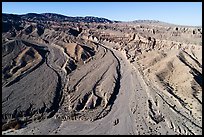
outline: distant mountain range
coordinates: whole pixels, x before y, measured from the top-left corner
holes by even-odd
[[[19,23],[22,21],[27,21],[39,23],[43,23],[51,21],[58,22],[70,22],[77,23],[81,22],[88,23],[94,23],[92,22],[99,23],[139,23],[156,24],[170,25],[177,26],[185,26],[183,25],[178,25],[161,21],[155,20],[143,20],[125,21],[121,21],[111,20],[104,18],[89,16],[81,17],[77,17],[67,16],[59,14],[53,13],[44,13],[40,14],[34,13],[21,14],[23,15],[12,14],[2,13],[2,21],[5,22],[10,22],[15,23],[13,24]],[[200,26],[194,26],[197,27],[202,27]],[[188,26],[184,25],[186,26],[184,27],[190,27]]]
[[[13,14],[9,14],[3,13],[2,16],[2,20],[4,21],[13,20],[18,21],[23,20],[35,22],[36,21],[48,21],[65,22],[81,22],[90,23],[94,22],[99,23],[111,23],[116,22],[118,21],[113,21],[103,18],[89,16],[83,17],[74,17],[66,16],[58,14],[52,13],[43,13],[41,14],[31,13],[20,15]]]
[[[32,13],[22,14],[24,15],[11,14],[3,13],[2,15],[3,21],[9,20],[18,21],[22,20],[31,21],[47,21],[64,22],[81,22],[90,23],[94,22],[99,23],[113,23],[124,22],[122,21],[115,21],[104,18],[95,17],[91,16],[81,17],[75,17],[67,16],[59,14],[53,13],[41,13],[43,14]],[[161,21],[149,20],[136,20],[134,21],[130,21],[128,22],[137,23],[158,23]]]

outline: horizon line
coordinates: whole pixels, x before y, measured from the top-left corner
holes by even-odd
[[[115,21],[127,23],[129,22],[140,21],[157,21],[161,23],[166,23],[170,25],[180,26],[187,27],[202,27],[202,23],[201,25],[184,25],[172,23],[166,21],[151,19],[138,19],[125,21],[123,20],[124,21],[120,20],[114,20],[104,17],[97,16],[93,15],[80,16],[80,15],[78,16],[66,15],[62,13],[50,12],[43,12],[41,13],[35,12],[19,13],[10,13],[2,12],[2,14],[6,14],[19,15],[24,15],[32,13],[37,14],[43,14],[48,13],[62,15],[68,17],[94,17],[107,19],[111,21]]]

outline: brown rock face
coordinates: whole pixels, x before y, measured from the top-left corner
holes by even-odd
[[[120,22],[112,22],[104,19],[88,17],[84,18],[70,18],[53,14],[29,14],[21,17],[15,16],[3,15],[2,48],[2,129],[4,134],[121,134],[148,134],[146,135],[171,134],[175,135],[182,134],[202,134],[202,128],[202,28],[171,25],[155,21],[132,22],[128,23]],[[15,132],[8,132],[9,129],[16,129]]]

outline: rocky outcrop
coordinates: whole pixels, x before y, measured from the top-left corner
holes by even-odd
[[[69,17],[52,13],[38,14],[29,13],[25,15],[19,15],[3,14],[2,49],[2,130],[15,129],[23,128],[19,133],[17,129],[14,133],[25,134],[29,134],[33,133],[42,134],[133,134],[146,134],[150,135],[155,134],[202,134],[202,128],[202,28],[181,26],[164,23],[157,21],[113,22],[107,19],[92,17]],[[36,131],[31,127],[39,127]]]

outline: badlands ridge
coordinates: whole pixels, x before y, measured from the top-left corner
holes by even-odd
[[[2,21],[3,25],[2,38],[2,134],[134,134],[138,135],[142,134],[151,135],[188,134],[202,135],[202,27],[181,26],[169,24],[157,21],[140,21],[126,22],[112,21],[103,18],[89,17],[68,17],[61,15],[49,13],[41,14],[31,14],[19,15],[3,14]]]

